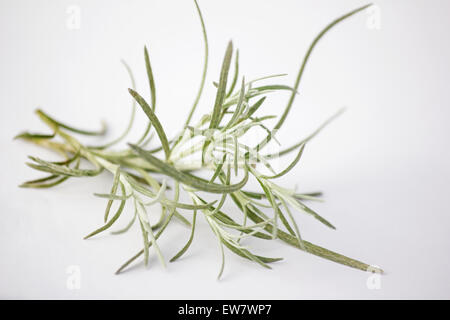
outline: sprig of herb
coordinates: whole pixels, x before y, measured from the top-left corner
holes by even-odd
[[[239,63],[237,49],[234,60],[234,74],[228,86],[229,72],[233,58],[233,44],[229,41],[224,58],[218,83],[214,82],[217,92],[212,112],[202,116],[196,125],[189,125],[203,92],[208,65],[208,42],[205,24],[198,3],[194,0],[201,24],[205,48],[204,63],[199,90],[181,132],[170,141],[156,113],[156,88],[148,51],[145,46],[144,54],[150,92],[150,104],[135,89],[134,78],[128,65],[124,64],[131,78],[132,87],[129,91],[133,99],[132,111],[128,125],[119,137],[101,146],[89,146],[82,143],[73,135],[104,135],[107,127],[99,131],[79,129],[59,121],[38,109],[37,115],[51,130],[51,134],[22,133],[16,137],[53,150],[65,157],[64,161],[52,162],[31,156],[28,165],[34,169],[47,173],[44,177],[23,183],[20,187],[33,188],[50,188],[74,177],[93,177],[106,170],[113,175],[113,183],[109,194],[94,194],[107,200],[103,225],[85,236],[85,240],[111,228],[121,217],[127,204],[134,206],[132,219],[121,229],[111,232],[116,235],[126,232],[138,221],[142,236],[143,248],[117,270],[118,274],[142,255],[147,266],[151,247],[155,251],[161,264],[165,266],[165,258],[158,244],[159,239],[174,218],[192,227],[186,244],[173,256],[170,262],[176,261],[188,250],[193,240],[198,216],[202,215],[218,240],[222,258],[219,277],[223,274],[225,262],[224,248],[269,269],[269,264],[282,259],[256,255],[241,243],[244,238],[253,237],[266,240],[278,239],[290,245],[323,258],[362,270],[369,270],[369,265],[315,245],[303,239],[292,209],[311,216],[329,228],[336,229],[331,223],[304,203],[309,200],[319,200],[320,193],[301,194],[277,184],[274,180],[291,172],[300,160],[306,145],[325,126],[341,112],[337,113],[311,134],[296,144],[278,153],[263,154],[262,149],[272,140],[276,141],[274,132],[281,128],[293,104],[304,69],[315,46],[325,33],[340,22],[370,6],[366,5],[340,17],[325,27],[313,41],[304,58],[293,87],[275,83],[255,87],[257,82],[282,76],[276,75],[247,81],[243,76],[239,86]],[[275,115],[256,115],[267,96],[283,90],[291,91],[291,95],[287,105],[272,131],[266,127],[265,122]],[[144,133],[136,143],[129,143],[126,149],[117,151],[110,148],[128,136],[135,118],[136,102],[150,121]],[[273,170],[270,160],[294,151],[298,154],[285,169],[278,173]],[[266,133],[266,138],[254,147],[243,142],[248,132],[257,128],[263,129]],[[241,215],[242,223],[233,219],[221,209],[227,199],[232,199]],[[152,128],[159,139],[159,145],[151,149],[145,148],[151,138]],[[257,180],[261,191],[248,191],[246,186],[249,179]],[[157,203],[162,211],[157,222],[154,215],[147,211]],[[191,203],[184,203],[179,200],[182,190],[189,196]],[[169,180],[173,180],[174,197],[168,197]],[[91,162],[94,168],[81,168],[81,159]],[[115,201],[121,202],[115,213],[110,212]],[[210,172],[210,179],[200,177],[198,172]],[[192,212],[192,223],[183,215],[187,212]],[[213,201],[206,201],[201,194],[213,197]],[[196,156],[202,157],[199,161],[192,160]],[[162,151],[164,155],[162,159],[158,154]]]

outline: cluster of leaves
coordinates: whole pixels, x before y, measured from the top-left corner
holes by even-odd
[[[367,271],[369,265],[328,250],[304,240],[293,215],[291,209],[310,215],[326,226],[333,229],[333,225],[306,205],[304,201],[317,199],[320,193],[300,194],[276,184],[274,180],[290,172],[299,161],[306,145],[335,115],[314,132],[294,145],[277,153],[263,155],[262,150],[272,140],[276,141],[274,134],[283,124],[294,101],[305,66],[315,45],[328,30],[341,21],[369,6],[361,7],[333,21],[315,38],[304,59],[293,87],[278,84],[258,85],[261,80],[284,76],[279,74],[247,82],[243,77],[239,86],[239,56],[236,50],[234,72],[230,83],[228,74],[232,64],[233,46],[230,41],[227,47],[218,82],[214,84],[217,90],[213,111],[203,116],[195,125],[191,125],[191,120],[204,88],[208,62],[208,44],[206,30],[200,9],[195,1],[203,32],[205,47],[205,57],[201,84],[188,117],[180,133],[169,140],[155,112],[156,102],[155,83],[147,49],[144,50],[146,70],[149,82],[150,104],[136,91],[133,76],[129,67],[125,64],[131,78],[132,88],[128,90],[133,98],[132,112],[129,123],[122,135],[109,143],[99,146],[88,146],[81,143],[71,134],[90,135],[101,135],[105,133],[105,128],[99,131],[80,130],[56,120],[41,110],[37,110],[38,117],[49,126],[53,133],[49,135],[44,134],[22,133],[18,137],[51,149],[65,156],[65,161],[51,162],[30,156],[29,167],[50,174],[43,178],[26,182],[20,186],[32,188],[47,188],[55,186],[72,177],[93,177],[105,170],[113,174],[113,183],[109,193],[95,195],[107,199],[103,226],[88,234],[85,238],[90,238],[110,228],[121,216],[127,202],[134,206],[134,215],[125,228],[112,232],[118,234],[126,232],[137,222],[142,233],[143,248],[117,270],[117,274],[142,255],[148,264],[150,247],[154,249],[161,263],[165,266],[165,259],[158,245],[158,240],[173,219],[177,219],[191,227],[191,232],[187,242],[170,261],[175,261],[187,251],[194,237],[197,215],[201,213],[218,240],[223,259],[219,275],[224,271],[224,246],[241,257],[251,260],[269,269],[269,264],[281,259],[256,255],[241,243],[242,238],[253,237],[268,240],[277,239],[310,253],[345,265]],[[289,102],[272,130],[265,125],[266,121],[278,117],[274,115],[256,116],[267,95],[281,90],[290,91]],[[148,126],[137,142],[130,144],[125,150],[115,151],[110,148],[126,138],[133,125],[137,106],[137,102],[149,119]],[[296,157],[285,169],[278,173],[273,170],[269,160],[296,151]],[[243,137],[254,128],[263,129],[267,136],[256,146],[249,146],[243,142]],[[237,221],[221,210],[228,197],[232,199],[242,216],[242,221]],[[255,179],[261,188],[259,192],[244,190],[249,179]],[[158,221],[152,221],[154,216],[148,213],[149,206],[159,205],[161,212]],[[153,130],[159,138],[159,147],[148,149],[147,145],[151,141]],[[80,159],[87,160],[94,166],[90,169],[80,169]],[[180,201],[180,191],[185,192],[191,203]],[[207,180],[196,173],[200,171],[211,173]],[[182,214],[187,211],[193,213],[191,222]],[[115,201],[119,202],[116,213],[110,214]],[[220,197],[209,203],[203,196]],[[231,183],[233,174],[241,177],[238,182]],[[173,189],[173,198],[168,196],[170,185]],[[259,166],[272,174],[263,174]],[[162,177],[162,182],[154,177]]]

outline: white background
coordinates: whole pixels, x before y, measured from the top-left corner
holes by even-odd
[[[220,264],[220,252],[212,233],[201,219],[191,248],[184,257],[164,270],[159,264],[153,252],[147,270],[140,262],[118,277],[112,274],[118,266],[141,248],[141,237],[137,228],[122,236],[101,235],[91,240],[81,240],[84,235],[101,225],[106,201],[93,197],[92,192],[108,192],[112,178],[106,174],[92,179],[73,179],[51,190],[19,189],[17,184],[40,175],[24,165],[28,154],[50,158],[51,154],[21,141],[13,141],[14,135],[23,130],[46,131],[32,111],[39,106],[56,117],[81,127],[98,128],[101,118],[109,122],[112,137],[126,125],[129,110],[128,77],[119,60],[124,58],[134,70],[140,92],[147,93],[142,47],[148,44],[157,86],[157,113],[169,134],[181,126],[188,112],[200,80],[203,52],[200,24],[192,1],[34,1],[0,0],[0,111],[1,149],[0,298],[210,298],[214,299],[247,298],[293,299],[304,298],[450,298],[450,261],[449,148],[449,24],[450,1],[377,1],[381,11],[380,30],[367,28],[368,14],[364,12],[342,23],[319,43],[304,74],[299,95],[279,137],[287,145],[303,137],[339,108],[346,105],[348,111],[308,145],[296,173],[279,180],[286,186],[296,186],[303,191],[323,190],[326,202],[310,205],[338,226],[335,232],[300,214],[298,219],[304,238],[333,250],[384,268],[387,273],[381,279],[379,290],[369,290],[366,284],[369,274],[324,260],[276,242],[248,241],[255,253],[286,258],[268,271],[229,253],[223,280],[215,280]],[[332,19],[365,3],[358,0],[339,1],[249,0],[203,1],[199,2],[204,14],[210,42],[210,60],[207,84],[196,118],[212,107],[214,92],[211,82],[216,80],[227,41],[231,38],[240,51],[242,73],[249,79],[275,73],[288,73],[281,83],[292,84],[304,53],[313,37]],[[168,260],[183,246],[189,235],[189,230],[175,222],[159,243]],[[67,290],[67,268],[72,265],[80,266],[81,289]],[[283,93],[268,99],[262,112],[280,112],[289,96]],[[71,30],[66,26],[70,4],[81,8],[80,30]],[[140,112],[136,130],[130,139],[134,140],[144,128],[144,115]],[[128,219],[122,217],[116,225],[124,226]],[[125,217],[133,214],[128,207]]]

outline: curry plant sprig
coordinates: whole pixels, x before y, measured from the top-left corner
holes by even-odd
[[[340,22],[371,5],[366,5],[340,17],[324,28],[314,40],[303,60],[293,87],[275,82],[261,85],[260,81],[273,81],[286,74],[272,75],[251,80],[239,76],[239,50],[234,51],[232,41],[228,43],[218,81],[213,83],[216,93],[212,111],[202,116],[195,124],[190,124],[205,87],[208,64],[208,39],[202,14],[196,0],[194,0],[199,17],[205,48],[203,69],[199,88],[190,111],[180,131],[173,138],[169,138],[156,112],[156,87],[148,49],[144,47],[144,59],[149,87],[149,101],[136,91],[134,77],[128,65],[124,63],[132,84],[129,90],[132,100],[130,120],[122,134],[108,143],[96,147],[82,143],[75,135],[98,136],[106,134],[106,126],[97,131],[80,129],[60,121],[41,110],[35,112],[50,129],[51,133],[22,133],[16,137],[52,150],[63,156],[65,160],[54,162],[30,156],[27,165],[36,170],[46,173],[44,177],[25,182],[20,187],[33,188],[51,188],[75,177],[94,177],[105,171],[113,175],[113,182],[107,193],[94,194],[107,201],[102,225],[86,235],[85,239],[96,236],[116,225],[131,204],[131,219],[122,226],[115,229],[111,234],[122,234],[130,231],[136,223],[142,236],[142,248],[115,272],[119,273],[136,260],[142,257],[146,266],[149,261],[149,255],[154,251],[162,265],[167,265],[159,239],[176,218],[191,229],[184,245],[180,244],[180,249],[172,255],[170,262],[174,262],[187,252],[195,237],[197,222],[201,215],[217,239],[222,259],[219,271],[219,277],[223,274],[225,263],[225,249],[266,268],[282,258],[257,255],[245,243],[246,238],[252,237],[264,240],[278,240],[323,258],[362,270],[381,270],[359,261],[331,251],[304,240],[295,216],[298,212],[311,216],[327,227],[335,230],[335,226],[304,203],[310,200],[320,200],[321,193],[300,193],[274,182],[279,178],[290,173],[300,161],[307,145],[324,127],[340,114],[342,110],[327,120],[315,131],[292,146],[275,153],[262,153],[271,140],[281,145],[274,135],[281,128],[297,94],[301,77],[313,49],[325,33]],[[287,106],[279,116],[271,114],[260,114],[261,107],[266,101],[268,96],[282,91],[290,92],[290,97]],[[148,118],[148,125],[140,138],[123,149],[114,149],[119,142],[127,139],[135,121],[137,104]],[[271,160],[296,151],[296,156],[283,170],[275,172]],[[249,133],[261,129],[267,137],[255,146],[245,141]],[[223,211],[225,201],[232,201],[241,217]],[[249,179],[256,182],[261,190],[249,190],[247,186]],[[271,131],[267,123],[273,118],[278,118],[275,128]],[[180,192],[187,194],[190,202],[180,202]],[[158,143],[150,149],[146,145],[156,138]],[[117,209],[111,211],[115,202],[119,203]],[[89,167],[85,167],[84,162],[90,163]],[[234,68],[232,77],[229,71]]]

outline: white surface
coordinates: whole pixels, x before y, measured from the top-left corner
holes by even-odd
[[[301,165],[283,182],[305,191],[324,190],[326,203],[311,205],[337,226],[337,231],[328,230],[308,217],[298,215],[304,238],[346,255],[383,267],[388,273],[382,277],[380,290],[368,290],[366,283],[369,274],[320,259],[279,243],[250,241],[255,252],[286,258],[268,271],[227,252],[227,262],[223,280],[215,281],[221,259],[217,244],[207,226],[201,221],[192,247],[184,257],[164,271],[153,254],[147,271],[140,263],[119,277],[112,274],[115,268],[142,246],[138,229],[121,236],[103,235],[88,241],[81,240],[83,236],[101,224],[105,202],[92,196],[92,192],[107,192],[111,179],[106,175],[91,179],[72,180],[54,189],[37,191],[16,188],[22,181],[40,175],[24,165],[28,154],[49,155],[35,147],[11,138],[24,129],[35,131],[45,129],[32,112],[38,105],[56,117],[84,127],[97,127],[100,119],[106,119],[115,134],[125,125],[129,108],[128,78],[119,61],[122,57],[132,66],[138,81],[138,90],[147,94],[142,47],[148,44],[157,84],[158,115],[170,134],[182,124],[188,112],[200,79],[203,51],[199,22],[192,1],[1,1],[0,5],[0,86],[2,167],[0,243],[0,297],[7,298],[296,298],[450,298],[449,171],[449,38],[449,1],[377,1],[381,11],[381,29],[373,30],[366,28],[367,13],[363,13],[341,24],[324,38],[314,52],[303,78],[299,95],[281,134],[287,145],[308,133],[338,108],[347,106],[347,112],[323,132],[306,150]],[[204,14],[210,42],[210,59],[207,89],[196,116],[211,107],[214,91],[211,82],[217,78],[226,43],[231,37],[241,53],[241,69],[247,79],[275,73],[290,73],[282,82],[292,84],[304,53],[316,33],[332,19],[365,3],[356,1],[204,1],[200,3]],[[159,244],[168,259],[175,254],[188,238],[190,231],[176,223]],[[69,30],[66,26],[66,10],[71,4],[81,7],[81,29]],[[72,265],[80,266],[81,290],[68,290],[66,269]],[[287,94],[267,101],[264,111],[279,110],[285,105]],[[127,222],[125,218],[119,221],[120,227]],[[140,112],[140,125],[145,122]]]

